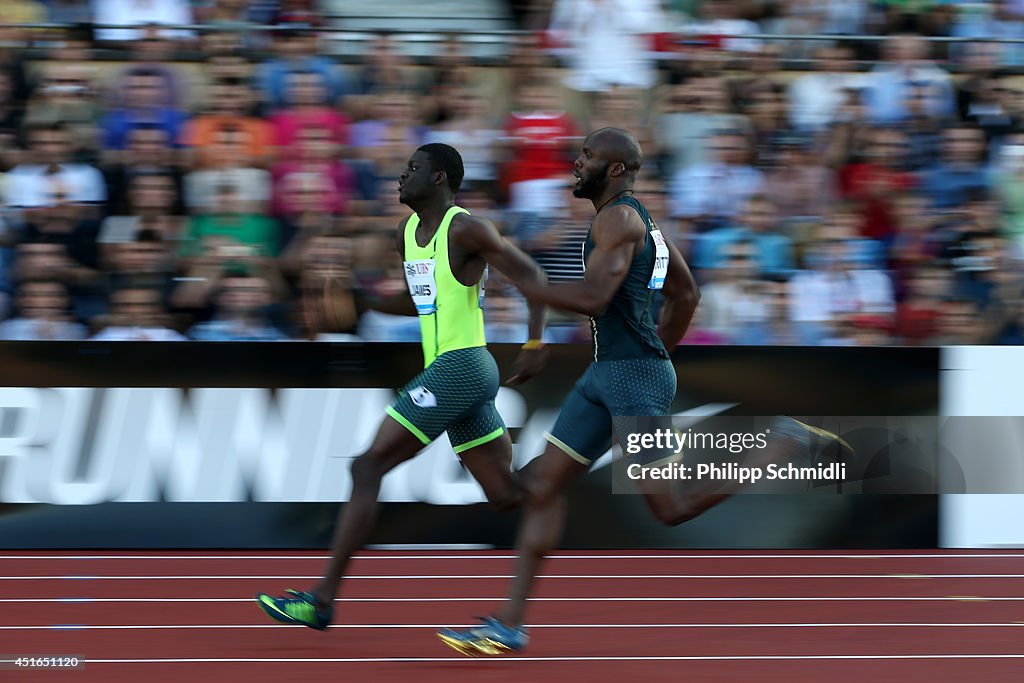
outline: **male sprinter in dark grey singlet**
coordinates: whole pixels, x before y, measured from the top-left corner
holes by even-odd
[[[530,300],[591,316],[594,360],[566,399],[544,452],[520,472],[529,495],[520,527],[518,565],[505,604],[477,628],[441,631],[438,635],[448,645],[467,655],[496,655],[523,649],[528,639],[523,623],[527,598],[542,561],[561,539],[566,513],[564,492],[609,446],[619,418],[668,417],[676,387],[676,375],[667,350],[675,348],[687,330],[700,296],[697,286],[679,251],[663,238],[644,206],[631,195],[642,158],[641,148],[633,136],[622,129],[604,128],[589,135],[575,164],[576,185],[574,196],[591,200],[597,212],[584,246],[585,276],[581,282],[520,287]],[[740,486],[728,484],[692,489],[675,482],[641,478],[638,484],[652,513],[664,524],[675,525],[690,520],[736,492]],[[834,434],[784,416],[773,423],[771,445],[759,455],[763,463],[817,449],[817,442],[842,441]],[[657,328],[652,317],[653,296],[660,288],[664,299]]]
[[[531,496],[520,527],[518,572],[503,610],[477,628],[439,632],[442,641],[465,654],[495,654],[522,649],[528,640],[522,620],[531,584],[545,555],[558,544],[564,527],[565,511],[564,492],[611,444],[615,416],[668,416],[676,389],[676,374],[667,349],[674,349],[687,330],[699,299],[698,287],[681,254],[661,234],[645,208],[632,194],[643,151],[633,136],[625,130],[604,127],[587,137],[573,169],[577,179],[574,196],[590,200],[597,211],[584,247],[585,276],[582,281],[541,287],[521,287],[528,299],[591,316],[594,360],[567,398],[548,438],[549,447],[522,472]],[[685,499],[662,487],[660,491],[642,489],[653,513],[665,523],[678,523],[691,517]],[[660,289],[664,299],[659,326],[655,326],[652,309],[655,295]]]

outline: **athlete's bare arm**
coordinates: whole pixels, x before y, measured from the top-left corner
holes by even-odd
[[[448,239],[466,254],[475,256],[492,265],[525,293],[525,287],[542,287],[547,281],[546,274],[535,261],[508,240],[502,237],[495,226],[488,220],[475,216],[461,214],[453,220]],[[516,374],[508,380],[508,384],[519,384],[540,372],[547,359],[537,349],[526,349],[516,362]],[[529,300],[529,340],[541,340],[544,330],[545,306],[535,301]]]
[[[547,282],[546,274],[534,260],[508,240],[502,237],[495,226],[489,221],[480,217],[463,214],[455,218],[448,237],[465,253],[475,255],[501,272],[521,290],[526,286],[541,286]],[[529,333],[531,339],[539,339],[543,333],[544,311],[542,306],[531,306]]]
[[[542,286],[531,285],[523,291],[528,298],[540,301],[554,307],[591,316],[598,316],[604,313],[626,276],[637,250],[646,234],[646,226],[633,208],[625,205],[617,205],[600,212],[593,222],[591,234],[596,246],[587,260],[584,279],[576,282]]]
[[[699,288],[683,257],[673,244],[666,242],[670,253],[668,271],[662,291],[665,301],[661,311],[658,329],[658,334],[669,353],[675,347],[686,333],[700,299]]]
[[[357,304],[361,310],[370,309],[385,313],[396,315],[417,316],[417,311],[415,305],[406,287],[402,292],[383,298],[371,296],[364,291],[359,289],[355,291]],[[396,250],[404,261],[404,233],[408,217],[404,217],[399,223],[396,230]]]

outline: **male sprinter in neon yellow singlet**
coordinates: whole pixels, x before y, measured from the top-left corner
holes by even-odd
[[[408,383],[388,410],[371,447],[352,463],[352,496],[341,512],[332,545],[332,557],[319,584],[310,592],[289,591],[286,597],[257,594],[258,605],[275,620],[324,630],[331,621],[333,601],[350,558],[362,545],[375,523],[381,479],[388,471],[417,454],[426,445],[447,431],[455,451],[482,487],[489,501],[501,509],[519,505],[523,492],[511,471],[512,444],[493,403],[499,386],[498,367],[486,348],[481,302],[483,276],[489,263],[515,282],[544,282],[543,271],[526,255],[502,237],[489,221],[474,216],[453,203],[463,177],[463,160],[453,147],[436,143],[422,146],[413,154],[399,180],[399,200],[415,212],[398,225],[396,245],[403,258],[409,292],[371,307],[388,312],[420,315],[425,370]],[[541,370],[544,361],[538,345],[543,326],[543,306],[531,304],[530,340],[517,362],[519,372],[509,382],[525,381]]]

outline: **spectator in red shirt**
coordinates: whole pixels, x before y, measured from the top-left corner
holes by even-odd
[[[281,162],[273,167],[274,188],[273,211],[276,215],[291,215],[309,209],[331,213],[340,213],[344,211],[347,200],[354,191],[354,179],[352,171],[335,157],[330,131],[326,128],[310,126],[299,131],[294,160]]]
[[[907,343],[916,345],[932,343],[939,333],[945,307],[945,302],[952,292],[951,272],[940,267],[922,263],[913,269],[906,281],[907,293],[898,306],[896,316],[896,334]]]
[[[506,123],[504,140],[508,146],[509,156],[504,170],[509,196],[509,207],[513,212],[530,213],[545,213],[559,207],[564,200],[564,193],[560,191],[571,172],[573,148],[578,134],[576,122],[563,108],[554,87],[547,79],[522,84],[517,95],[517,107],[510,115]]]
[[[349,131],[349,123],[348,118],[330,106],[328,95],[328,85],[320,74],[312,71],[297,71],[290,74],[288,80],[288,98],[290,106],[280,111],[270,119],[275,131],[275,141],[280,159],[295,159],[301,130],[311,127],[326,129],[331,133],[329,143],[340,151],[340,147],[348,143]]]
[[[882,240],[888,244],[897,230],[894,206],[895,198],[914,186],[914,176],[900,168],[900,162],[907,150],[907,141],[904,132],[892,129],[875,130],[869,141],[868,148],[863,161],[845,166],[839,173],[843,197],[861,202],[861,236]]]

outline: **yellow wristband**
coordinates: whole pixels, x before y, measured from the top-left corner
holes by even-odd
[[[541,348],[544,345],[542,340],[538,339],[531,339],[521,346],[522,350],[533,350]]]

